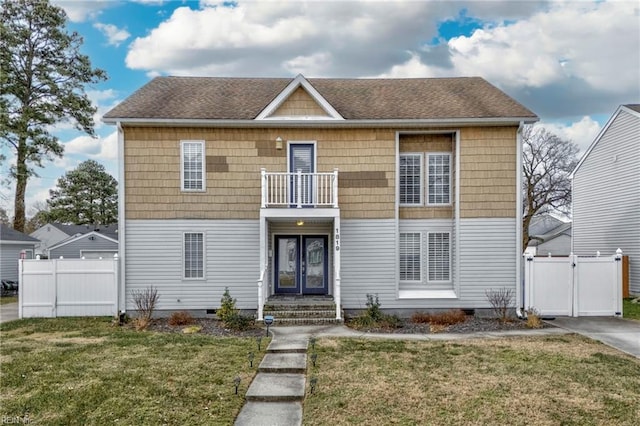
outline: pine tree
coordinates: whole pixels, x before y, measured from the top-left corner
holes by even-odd
[[[77,129],[94,136],[94,126],[93,115],[96,109],[83,91],[85,85],[106,79],[106,72],[92,67],[88,57],[80,53],[82,39],[76,32],[68,33],[65,28],[66,14],[62,9],[44,0],[11,0],[0,3],[0,141],[14,150],[16,162],[11,169],[11,175],[16,181],[15,191],[14,228],[19,231],[25,231],[25,196],[28,179],[36,174],[34,167],[42,167],[43,161],[62,156],[64,146],[49,132],[52,126],[61,122],[71,121]]]
[[[58,179],[56,188],[50,191],[50,198],[47,202],[49,209],[47,216],[49,221],[53,221],[72,224],[107,224],[116,223],[118,215],[117,194],[117,181],[105,171],[105,167],[93,160],[87,160],[79,165],[76,169],[68,172],[62,177]]]

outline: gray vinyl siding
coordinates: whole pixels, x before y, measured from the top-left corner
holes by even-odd
[[[85,236],[77,240],[53,249],[49,251],[49,257],[52,259],[56,259],[62,256],[65,258],[81,258],[81,251],[91,250],[92,251],[111,251],[118,252],[118,243],[106,239],[95,235],[95,240],[89,240],[90,236]]]
[[[362,309],[366,307],[366,294],[377,294],[382,308],[394,307],[396,303],[396,257],[395,253],[396,229],[395,220],[341,220],[341,293],[343,309]]]
[[[0,279],[6,280],[17,281],[18,279],[18,261],[20,257],[20,252],[23,250],[31,250],[33,255],[34,243],[30,244],[0,244]],[[33,258],[32,254],[31,256],[27,256],[27,258]]]
[[[630,291],[635,294],[640,294],[640,132],[640,119],[622,110],[607,128],[575,174],[573,182],[573,253],[579,255],[594,255],[598,250],[603,255],[613,255],[618,248],[622,249],[624,254],[630,256]]]
[[[53,246],[58,243],[69,238],[69,235],[60,230],[53,225],[47,224],[38,229],[29,235],[41,241],[36,244],[36,254],[40,254],[42,255],[49,256],[49,247]]]
[[[492,288],[507,288],[516,289],[516,223],[514,218],[488,218],[484,219],[463,219],[460,223],[460,283],[457,282],[455,259],[455,251],[458,244],[455,240],[454,226],[450,220],[402,220],[399,225],[401,231],[419,230],[425,233],[432,229],[437,230],[450,229],[452,233],[452,286],[458,290],[457,298],[448,299],[432,298],[399,299],[396,272],[396,230],[394,220],[343,220],[341,252],[342,304],[345,309],[364,309],[366,301],[366,294],[377,294],[382,309],[410,310],[464,308],[488,308],[485,291]]]
[[[568,256],[571,252],[571,237],[567,235],[560,235],[550,240],[537,245],[537,256],[547,256],[550,252],[552,256]]]
[[[126,225],[126,276],[127,310],[135,309],[130,296],[132,290],[142,290],[149,286],[157,288],[159,293],[158,310],[197,310],[218,308],[226,286],[229,288],[231,296],[237,300],[236,306],[241,309],[257,309],[257,281],[259,277],[259,220],[127,220]],[[204,232],[205,279],[183,279],[183,236],[184,232]]]
[[[516,291],[516,218],[479,218],[477,219],[462,219],[460,223],[460,281],[459,286],[460,308],[486,308],[490,307],[486,297],[486,290],[506,288]]]

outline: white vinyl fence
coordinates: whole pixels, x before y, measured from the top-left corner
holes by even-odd
[[[575,316],[620,316],[622,312],[622,253],[620,249],[614,256],[598,256],[592,257],[571,255],[566,257],[534,257],[528,254],[525,259],[525,308],[535,307],[542,315]]]
[[[61,259],[39,260],[19,260],[19,318],[40,317],[88,316],[115,316],[117,311],[118,272],[119,262],[117,255],[113,258],[105,259]]]

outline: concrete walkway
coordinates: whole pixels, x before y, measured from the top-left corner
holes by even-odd
[[[18,319],[18,303],[7,303],[9,304],[0,305],[0,323],[11,321]]]
[[[640,358],[640,321],[611,317],[558,317],[555,319],[546,322],[548,323],[574,333],[577,333],[596,340],[621,351],[634,356]]]

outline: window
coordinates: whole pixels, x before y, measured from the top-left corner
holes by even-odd
[[[422,202],[421,198],[422,190],[422,174],[421,172],[422,154],[401,154],[399,158],[400,166],[400,174],[399,181],[400,189],[400,205],[420,205]]]
[[[183,191],[203,191],[205,188],[205,173],[204,150],[204,141],[183,141],[181,145],[182,167],[181,180],[182,184],[181,186]]]
[[[450,163],[451,155],[448,153],[440,153],[436,154],[428,154],[428,189],[427,204],[433,205],[451,204],[450,195],[451,191],[450,178]]]
[[[450,260],[451,256],[450,243],[450,232],[430,232],[428,235],[428,282],[447,282],[451,280],[450,275]]]
[[[400,248],[400,281],[421,281],[421,233],[400,233],[400,238],[399,242]]]
[[[184,233],[184,278],[189,279],[197,279],[204,278],[204,233]]]

